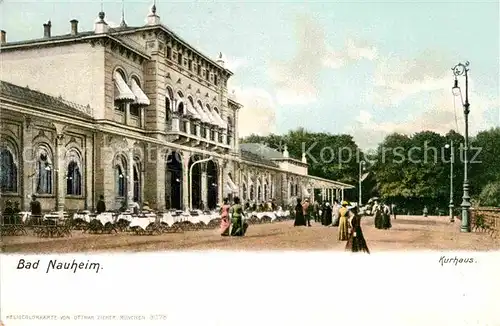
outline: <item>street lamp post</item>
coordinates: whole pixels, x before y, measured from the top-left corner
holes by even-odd
[[[358,193],[359,198],[358,202],[358,206],[361,207],[362,203],[362,173],[364,169],[365,163],[365,161],[360,161],[359,166],[359,195]]]
[[[454,189],[453,185],[454,177],[454,151],[453,142],[451,139],[450,144],[450,154],[451,152],[450,161],[450,199],[449,206],[450,222],[454,223],[454,216],[453,212],[454,206]]]
[[[468,98],[468,79],[469,63],[468,60],[465,64],[459,63],[452,69],[455,76],[454,85],[452,89],[454,96],[460,96],[462,101],[464,112],[465,123],[464,166],[464,170],[463,193],[461,206],[462,210],[462,215],[461,232],[471,232],[469,214],[470,202],[468,172],[468,152],[469,148],[468,131],[468,117],[470,104]],[[465,76],[465,101],[463,100],[461,91],[458,85],[458,76]]]
[[[212,156],[208,157],[208,158],[193,162],[189,170],[189,187],[188,191],[189,195],[189,207],[191,211],[192,209],[192,175],[193,167],[197,164],[209,161],[213,159],[213,157]]]

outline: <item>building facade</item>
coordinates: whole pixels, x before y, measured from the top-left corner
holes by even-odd
[[[44,210],[64,210],[93,209],[99,195],[104,196],[108,209],[118,208],[124,203],[129,204],[135,200],[146,201],[157,210],[174,209],[214,208],[225,196],[240,196],[245,201],[263,202],[273,199],[284,205],[294,196],[314,196],[314,189],[322,189],[323,198],[341,197],[343,190],[352,186],[308,175],[305,157],[301,160],[290,158],[286,152],[275,152],[272,157],[261,154],[263,149],[240,146],[238,131],[240,103],[226,88],[232,72],[225,68],[222,53],[214,60],[195,49],[162,24],[153,5],[145,26],[129,27],[123,22],[119,28],[110,28],[105,21],[105,14],[100,12],[93,31],[79,32],[77,20],[70,20],[68,35],[51,36],[51,21],[43,26],[43,39],[7,43],[5,30],[1,32],[0,57],[2,63],[0,115],[1,122],[0,173],[1,200],[18,201],[24,209],[28,208],[31,194],[37,194]]]

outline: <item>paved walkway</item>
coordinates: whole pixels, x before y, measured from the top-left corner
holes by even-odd
[[[73,237],[58,239],[40,239],[32,236],[24,237],[3,237],[3,252],[24,252],[51,253],[101,251],[135,251],[188,250],[327,250],[343,251],[346,243],[337,240],[337,227],[326,227],[314,222],[312,227],[293,227],[293,220],[279,223],[255,225],[250,225],[246,238],[234,238],[220,237],[217,230],[193,231],[175,234],[165,234],[158,236],[140,236],[124,233],[108,235],[93,235],[83,234],[79,231],[74,231]],[[363,219],[363,229],[369,248],[373,253],[386,251],[417,250],[435,250],[439,251],[456,250],[471,250],[484,251],[500,249],[500,242],[483,233],[463,233],[459,232],[460,220],[451,225],[446,216],[440,217],[400,216],[396,220],[392,220],[393,228],[389,230],[378,230],[373,227],[373,218],[369,217]]]

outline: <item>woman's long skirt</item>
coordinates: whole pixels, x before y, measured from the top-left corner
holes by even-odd
[[[248,223],[244,222],[243,218],[241,216],[239,217],[233,217],[232,219],[231,236],[244,236],[246,232],[248,227]]]
[[[343,216],[341,216],[339,221],[338,238],[338,240],[343,241],[344,241],[348,240],[349,236],[348,224],[347,217]]]
[[[348,241],[345,249],[346,251],[357,252],[364,252],[369,254],[370,252],[365,239],[361,230],[359,229],[358,228],[357,232],[351,234],[351,236]]]
[[[223,216],[225,217],[221,217],[221,226],[220,224],[221,230],[221,236],[228,236],[230,232],[230,228],[231,224],[228,216]]]
[[[389,214],[383,214],[382,223],[382,228],[385,229],[390,229],[392,226],[391,222],[391,218]]]
[[[294,226],[306,226],[306,221],[304,215],[303,216],[302,212],[298,212],[295,217],[294,224]]]
[[[376,212],[374,221],[376,229],[382,229],[384,228],[384,224],[383,215],[381,213],[377,213]]]

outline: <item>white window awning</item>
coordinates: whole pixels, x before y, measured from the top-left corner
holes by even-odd
[[[191,105],[189,101],[187,101],[186,103],[185,101],[186,112],[187,110],[186,115],[191,116],[193,119],[202,120],[200,115],[198,113],[196,109]]]
[[[208,108],[206,111],[204,111],[209,119],[210,120],[209,124],[216,126],[218,126],[217,120],[213,114]]]
[[[231,187],[233,192],[236,193],[239,191],[239,187],[235,184],[229,175],[228,176],[228,183],[230,187]]]
[[[228,196],[228,195],[233,193],[233,192],[229,184],[227,182],[224,186],[224,196]]]
[[[195,105],[194,107],[196,111],[197,111],[201,118],[201,121],[204,123],[210,124],[211,123],[211,119],[209,117],[203,109],[203,108],[198,105]]]
[[[115,71],[114,75],[115,93],[115,100],[120,101],[125,101],[132,102],[136,100],[136,97],[132,91],[128,86],[125,81],[121,75],[118,71]]]
[[[131,85],[131,89],[133,93],[135,96],[135,100],[134,104],[140,105],[143,106],[148,106],[150,105],[150,101],[149,99],[137,83],[135,79],[132,79]]]
[[[221,117],[217,111],[213,110],[213,114],[217,121],[217,126],[222,129],[227,129],[227,124]]]

